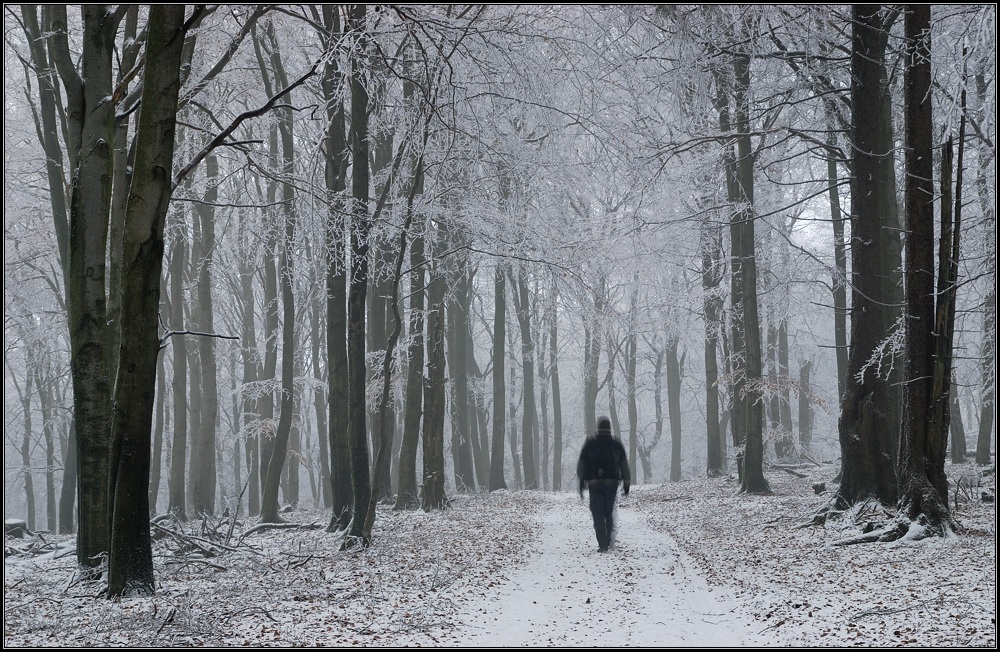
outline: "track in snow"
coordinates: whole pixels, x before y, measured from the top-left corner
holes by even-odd
[[[502,585],[491,602],[459,615],[464,624],[453,634],[463,645],[483,647],[537,646],[681,646],[742,647],[758,643],[750,627],[734,610],[734,602],[720,589],[711,589],[670,536],[650,529],[643,514],[629,508],[628,498],[619,497],[620,508],[616,510],[616,540],[609,552],[599,554],[588,505],[573,493],[545,494],[550,501],[538,513],[538,531],[527,563],[508,571],[509,581]]]

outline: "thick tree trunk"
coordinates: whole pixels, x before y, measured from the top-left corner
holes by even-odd
[[[112,508],[110,523],[110,552],[108,562],[108,597],[130,594],[150,594],[154,590],[148,495],[151,427],[155,395],[157,359],[160,347],[158,334],[165,217],[172,188],[172,166],[185,6],[181,5],[153,5],[150,10],[142,103],[136,133],[136,157],[126,210],[121,279],[122,323],[130,326],[121,332],[121,355],[115,383],[110,461]]]
[[[322,86],[329,124],[327,131],[328,149],[326,159],[325,180],[330,202],[330,210],[327,219],[327,238],[328,244],[326,278],[327,302],[327,366],[332,508],[329,532],[345,529],[353,513],[353,491],[349,428],[347,320],[347,259],[345,242],[347,235],[347,225],[343,215],[345,208],[339,196],[346,190],[347,142],[344,105],[338,95],[343,73],[339,70],[337,58],[331,57],[324,71]],[[338,8],[331,5],[323,5],[324,24],[327,31],[324,36],[328,47],[341,38],[341,28]]]
[[[282,315],[281,392],[279,419],[267,465],[261,505],[261,522],[273,523],[280,521],[278,495],[280,482],[287,455],[292,427],[295,399],[295,300],[293,288],[294,262],[294,250],[296,219],[295,194],[292,184],[286,181],[281,184],[281,212],[284,228],[279,246],[280,280]],[[292,110],[286,107],[278,110],[278,127],[281,145],[281,177],[289,180],[294,172],[294,140]],[[273,24],[268,23],[266,30],[270,52],[270,63],[268,67],[274,76],[274,87],[287,89],[288,85]],[[285,497],[286,502],[293,503],[292,493],[290,486]],[[268,77],[262,68],[265,87],[269,86]],[[273,97],[273,89],[268,89],[268,95]],[[294,471],[297,486],[297,465]]]
[[[947,333],[935,332],[934,240],[933,129],[931,106],[930,5],[909,5],[905,13],[904,26],[907,49],[907,63],[904,74],[905,95],[906,151],[905,211],[908,240],[906,251],[906,309],[905,356],[902,421],[898,465],[900,514],[923,525],[927,534],[941,535],[956,528],[948,510],[948,482],[944,470],[947,436],[947,392],[933,386],[941,371],[935,369],[935,359],[943,365],[951,355],[950,342],[936,350],[936,337],[945,337]],[[935,403],[945,400],[943,414],[937,413]],[[950,226],[945,219],[942,230],[945,237]],[[947,330],[948,326],[939,321],[936,326]],[[949,301],[948,290],[940,300]],[[939,384],[947,382],[949,374]]]
[[[129,160],[128,136],[130,119],[116,119],[113,159],[113,190],[110,217],[108,262],[109,277],[112,281],[108,298],[108,319],[111,326],[109,345],[109,368],[113,371],[117,370],[121,330],[128,326],[121,324],[121,289],[114,280],[120,278],[124,230],[125,210],[132,173],[132,164]],[[128,84],[122,77],[134,68],[139,51],[140,42],[137,37],[138,6],[129,6],[126,14],[122,40],[123,44],[116,82],[116,93],[127,94]]]
[[[350,535],[358,540],[362,536],[363,522],[371,495],[371,474],[366,422],[366,299],[368,280],[369,235],[371,231],[369,211],[369,165],[368,94],[365,84],[365,65],[369,38],[365,32],[367,5],[353,5],[350,9],[349,30],[357,35],[356,52],[351,59],[351,125],[353,161],[352,176],[351,272],[349,280],[347,332],[348,356],[348,429],[351,448],[351,460],[354,515]]]
[[[885,125],[878,115],[884,107],[877,96],[891,91],[883,85],[884,56],[891,19],[884,18],[878,5],[852,7],[852,78],[853,128],[852,151],[854,179],[851,189],[852,232],[851,309],[851,340],[845,390],[841,402],[839,433],[841,448],[841,480],[837,497],[842,507],[874,498],[886,505],[895,504],[897,495],[894,468],[893,442],[898,438],[889,407],[892,400],[887,379],[867,364],[887,335],[883,313],[887,299],[879,261],[883,254],[883,231],[879,216],[881,195],[888,190],[879,182],[880,160],[886,153],[877,149],[882,139],[877,132]]]
[[[104,100],[111,96],[114,42],[117,26],[107,5],[87,5],[83,7],[82,75],[75,70],[68,43],[65,4],[50,7],[50,53],[66,90],[67,147],[72,169],[67,290],[73,388],[73,416],[76,432],[78,505],[77,558],[80,567],[96,568],[110,548],[108,522],[111,512],[109,477],[112,376],[108,347],[111,340],[106,312],[108,291],[106,259],[113,174],[112,151],[114,124],[114,104]]]
[[[734,390],[734,434],[743,449],[739,459],[740,491],[746,493],[769,492],[770,488],[763,474],[763,405],[761,393],[762,375],[762,350],[758,312],[753,191],[754,164],[749,133],[749,107],[750,57],[744,54],[738,54],[733,58],[735,84],[732,90],[736,118],[732,125],[724,124],[724,130],[735,129],[735,155],[730,150],[729,177],[730,200],[733,204],[730,225],[731,247],[731,283]]]

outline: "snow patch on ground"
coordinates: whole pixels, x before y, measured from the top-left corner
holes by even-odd
[[[830,543],[857,533],[864,518],[882,515],[863,509],[824,527],[801,527],[830,497],[813,493],[812,482],[832,483],[835,467],[798,468],[801,478],[773,469],[767,475],[775,495],[737,495],[734,478],[707,479],[637,487],[619,503],[617,539],[609,553],[598,553],[589,510],[576,494],[515,491],[453,496],[448,510],[432,513],[379,510],[371,548],[340,552],[341,537],[322,530],[329,517],[324,511],[295,511],[285,517],[319,528],[272,530],[253,534],[208,558],[170,537],[155,542],[156,596],[114,602],[98,597],[102,585],[78,580],[73,556],[38,554],[65,550],[72,537],[6,538],[4,575],[4,647],[339,646],[457,646],[846,647],[996,647],[996,504],[963,497],[951,514],[964,527],[951,537],[834,547]],[[185,534],[211,539],[200,522],[184,525]],[[981,479],[983,490],[995,496],[995,479],[991,472]],[[255,522],[245,518],[236,525],[234,541]],[[964,466],[949,470],[949,477],[979,472]]]

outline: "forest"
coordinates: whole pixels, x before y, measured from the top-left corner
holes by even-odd
[[[809,517],[819,527],[872,500],[885,511],[850,543],[883,544],[908,536],[945,537],[961,528],[950,507],[956,487],[945,466],[972,464],[979,478],[995,469],[996,281],[996,6],[971,5],[4,5],[4,511],[7,534],[73,535],[77,573],[109,598],[156,593],[154,542],[193,523],[217,523],[228,546],[234,526],[279,531],[295,523],[296,510],[322,510],[329,549],[366,548],[379,538],[385,512],[448,510],[455,501],[506,490],[574,491],[579,450],[603,413],[625,446],[636,485],[731,478],[733,493],[748,500],[771,494],[775,475],[832,465],[837,471],[828,502]]]

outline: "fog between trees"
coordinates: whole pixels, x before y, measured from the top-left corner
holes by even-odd
[[[871,537],[891,538],[913,521],[940,535],[950,529],[944,455],[992,465],[995,362],[995,7],[991,6],[251,6],[5,6],[5,516],[25,519],[29,530],[78,531],[78,564],[99,569],[107,557],[110,595],[153,590],[146,515],[251,515],[276,525],[287,506],[329,507],[331,546],[365,544],[378,535],[374,505],[440,510],[455,492],[572,489],[578,449],[600,414],[609,414],[639,482],[657,483],[733,473],[743,492],[766,493],[773,468],[841,459],[842,477],[831,511],[870,498],[901,508],[898,520]]]

